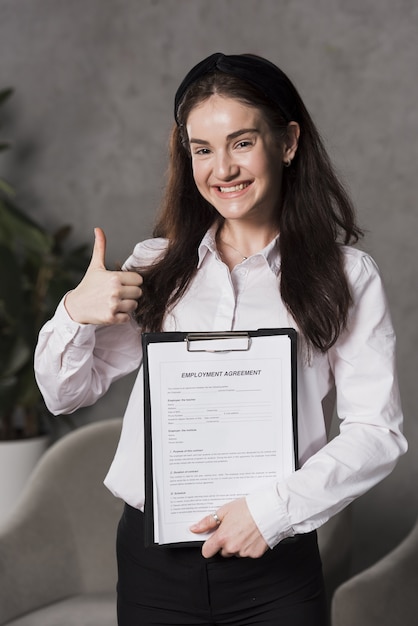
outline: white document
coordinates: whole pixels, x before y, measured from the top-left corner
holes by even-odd
[[[287,334],[250,337],[248,349],[238,349],[232,340],[228,345],[205,342],[194,344],[191,352],[186,341],[152,343],[148,344],[148,367],[151,419],[154,542],[161,544],[203,541],[208,535],[195,535],[189,529],[190,525],[218,509],[222,504],[241,497],[267,485],[281,480],[295,470],[294,423],[292,393],[291,340]],[[224,350],[229,347],[229,351],[203,351],[207,349]]]

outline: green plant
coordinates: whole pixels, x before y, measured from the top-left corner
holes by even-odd
[[[71,229],[67,224],[52,234],[28,216],[16,205],[11,187],[0,178],[0,439],[11,439],[40,435],[45,429],[47,411],[36,383],[33,371],[33,356],[39,330],[46,320],[52,316],[58,303],[64,294],[75,286],[88,264],[86,245],[68,249],[66,241]],[[10,97],[12,89],[0,90],[0,106]],[[0,142],[0,151],[7,149],[8,145]]]

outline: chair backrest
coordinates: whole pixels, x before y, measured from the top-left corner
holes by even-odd
[[[336,626],[350,626],[354,624],[358,626],[392,626],[397,623],[406,626],[416,626],[418,610],[418,518],[409,534],[394,548],[373,565],[360,572],[345,582],[336,590],[332,603],[332,624]]]
[[[67,584],[78,592],[114,591],[116,583],[115,541],[117,524],[124,504],[112,495],[102,484],[117,445],[122,422],[120,418],[95,422],[79,428],[57,441],[44,455],[33,472],[16,512],[11,522],[30,517],[33,541],[44,542],[44,557],[49,558],[50,566],[56,568],[58,579],[62,570],[66,570]]]

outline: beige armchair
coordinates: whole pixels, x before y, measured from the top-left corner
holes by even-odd
[[[102,483],[117,445],[121,424],[120,418],[93,423],[80,428],[55,443],[44,455],[34,472],[16,511],[7,523],[0,530],[0,625],[15,626],[116,626],[116,565],[115,548],[116,528],[123,504],[109,493]],[[348,576],[349,554],[349,511],[344,511],[319,530],[319,541],[329,595]]]
[[[116,447],[121,424],[120,418],[96,423],[80,428],[60,440],[46,452],[35,469],[16,511],[0,530],[0,625],[21,626],[116,626],[116,569],[115,546],[116,528],[123,504],[111,495],[102,483]]]
[[[358,574],[340,586],[335,593],[332,604],[332,626],[401,626],[416,626],[418,622],[418,519],[414,527],[405,539],[392,551],[371,567]]]

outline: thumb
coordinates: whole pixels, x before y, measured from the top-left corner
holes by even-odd
[[[94,229],[95,239],[91,260],[90,267],[96,268],[105,269],[106,238],[104,231],[101,228],[97,227]]]

